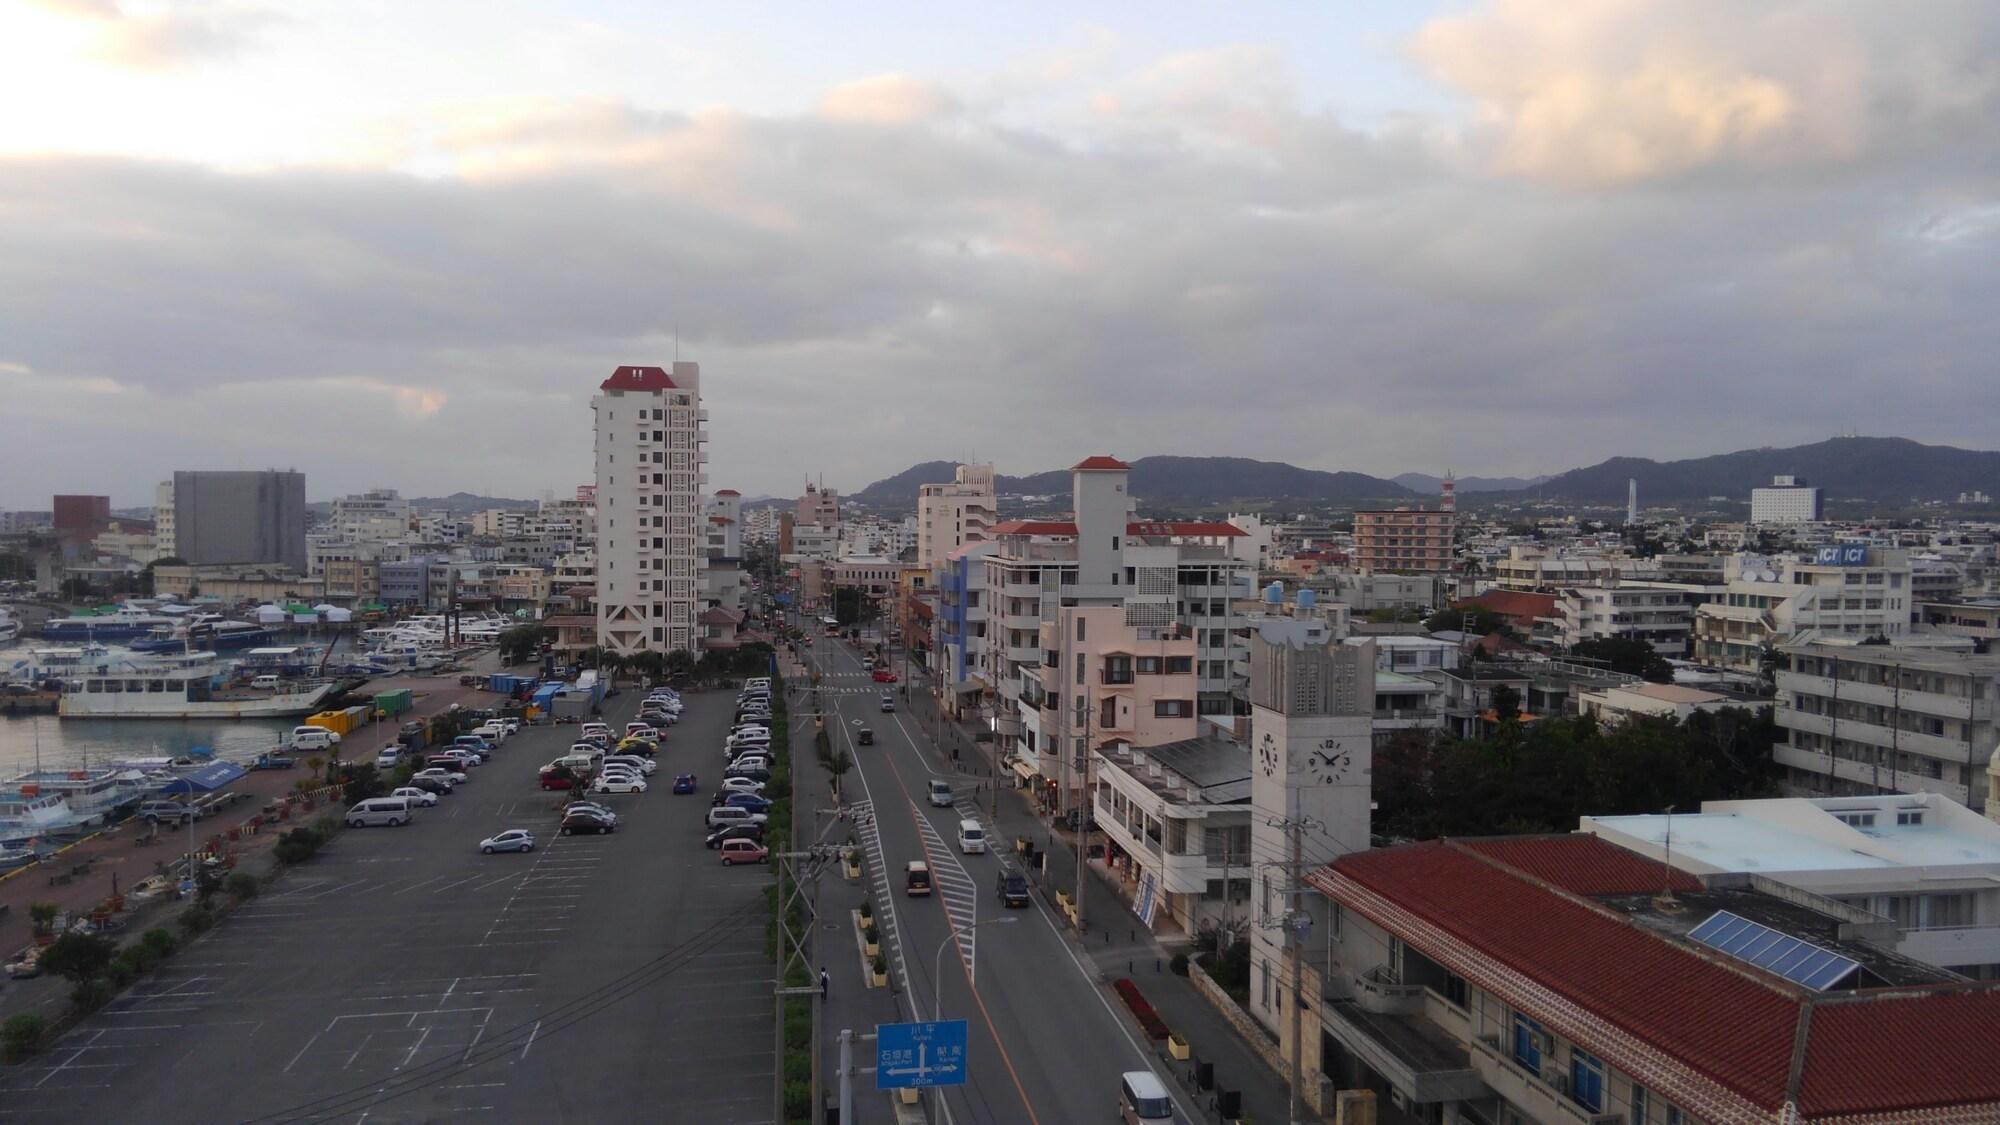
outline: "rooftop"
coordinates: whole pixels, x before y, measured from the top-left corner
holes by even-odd
[[[1098,455],[1088,457],[1073,466],[1071,471],[1130,471],[1131,465],[1109,456]]]
[[[2000,826],[1933,793],[1862,798],[1787,798],[1705,803],[1702,812],[1667,817],[1653,814],[1586,818],[1585,831],[1595,827],[1664,851],[1669,818],[1676,864],[1700,871],[1756,872],[1778,876],[1790,872],[2000,863]],[[1837,812],[1875,811],[1875,824],[1864,829],[1839,820]],[[1921,824],[1897,824],[1895,811],[1924,811]]]
[[[622,366],[615,369],[611,376],[600,384],[600,389],[606,391],[652,391],[674,389],[676,385],[666,370],[657,366]]]

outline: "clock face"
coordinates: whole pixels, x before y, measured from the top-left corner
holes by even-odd
[[[1274,739],[1271,734],[1267,733],[1262,736],[1259,751],[1259,759],[1266,777],[1274,777],[1277,772],[1280,756]]]
[[[1337,739],[1324,739],[1308,756],[1307,767],[1309,775],[1316,783],[1326,785],[1345,783],[1353,773],[1353,756],[1340,745]]]

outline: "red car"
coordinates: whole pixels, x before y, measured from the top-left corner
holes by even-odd
[[[768,849],[760,843],[747,839],[738,838],[723,841],[721,848],[721,864],[727,866],[739,863],[763,863],[767,861]]]
[[[545,770],[539,775],[539,785],[542,790],[567,790],[573,788],[575,784],[574,778],[566,772],[556,773]]]
[[[882,683],[894,683],[898,682],[898,678],[895,673],[886,668],[881,668],[874,671],[872,677],[875,682]]]

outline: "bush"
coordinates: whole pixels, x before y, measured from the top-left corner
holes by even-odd
[[[144,971],[144,967],[140,962],[143,955],[140,950],[135,948],[121,951],[111,962],[106,971],[106,976],[113,988],[122,988],[131,983]]]
[[[115,996],[115,989],[105,982],[98,980],[86,980],[76,984],[70,993],[70,1001],[73,1009],[80,1014],[89,1014],[101,1008]]]
[[[179,940],[169,931],[163,928],[155,927],[146,931],[140,938],[140,945],[158,959],[166,959],[179,949]]]
[[[179,919],[180,926],[189,937],[194,937],[212,927],[216,920],[216,914],[212,909],[204,905],[199,905],[184,912]]]
[[[49,1021],[39,1013],[23,1012],[8,1018],[0,1027],[0,1046],[4,1046],[7,1062],[17,1061],[40,1045],[49,1030]]]
[[[1170,961],[1169,968],[1173,974],[1183,976],[1189,975],[1189,956],[1184,952],[1177,952]]]
[[[784,1087],[785,1116],[787,1121],[800,1120],[810,1120],[812,1112],[810,1086],[810,1082],[787,1082]]]
[[[878,954],[874,959],[871,967],[873,972],[878,975],[886,975],[888,971],[888,964],[885,956]]]
[[[225,882],[224,889],[240,901],[254,899],[259,892],[259,885],[255,877],[246,872],[239,871],[230,875]]]
[[[78,983],[91,981],[106,971],[117,951],[115,942],[100,935],[71,933],[60,937],[44,949],[39,960],[40,967],[46,971]]]

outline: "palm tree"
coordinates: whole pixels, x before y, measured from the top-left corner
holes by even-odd
[[[306,758],[304,763],[311,773],[315,782],[317,782],[326,763],[322,756],[314,755]]]

